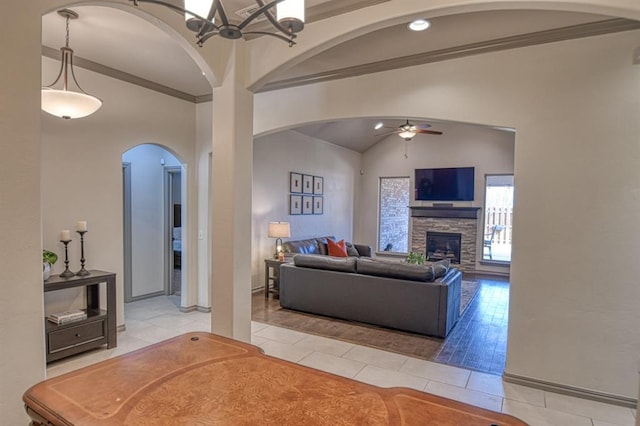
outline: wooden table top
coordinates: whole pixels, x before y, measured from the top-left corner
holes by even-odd
[[[263,424],[286,425],[417,425],[513,426],[526,424],[516,418],[407,388],[380,388],[264,355],[256,347],[212,334],[200,332],[187,334],[41,382],[28,390],[23,397],[28,412],[35,424],[70,425],[252,425]]]

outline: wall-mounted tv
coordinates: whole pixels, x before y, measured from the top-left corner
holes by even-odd
[[[474,201],[474,167],[465,167],[463,168],[446,168],[424,169],[415,169],[415,200],[430,201]]]

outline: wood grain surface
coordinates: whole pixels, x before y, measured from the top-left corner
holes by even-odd
[[[71,425],[249,425],[265,424],[284,425],[502,425],[526,425],[519,419],[406,388],[380,388],[264,355],[256,347],[208,333],[201,332],[187,334],[36,384],[24,394],[23,399],[34,424]]]

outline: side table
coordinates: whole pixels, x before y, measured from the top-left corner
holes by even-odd
[[[265,259],[265,281],[264,285],[265,291],[265,299],[268,299],[270,292],[277,296],[279,293],[279,270],[281,265],[285,263],[290,263],[286,260],[284,261],[280,261],[277,259]]]

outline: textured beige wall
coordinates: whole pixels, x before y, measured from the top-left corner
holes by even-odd
[[[257,95],[256,102],[256,132],[312,121],[353,116],[402,115],[513,127],[516,131],[514,168],[516,192],[507,373],[632,398],[637,396],[636,368],[640,351],[640,332],[635,325],[640,322],[640,288],[635,284],[640,273],[640,266],[635,258],[640,249],[637,226],[640,209],[640,184],[637,178],[640,154],[637,136],[640,132],[640,67],[632,65],[632,52],[637,48],[640,32],[635,31],[506,51]],[[355,237],[371,238],[371,234],[357,227]],[[294,99],[309,99],[304,108],[297,108]],[[271,107],[275,102],[280,106],[275,113]]]

